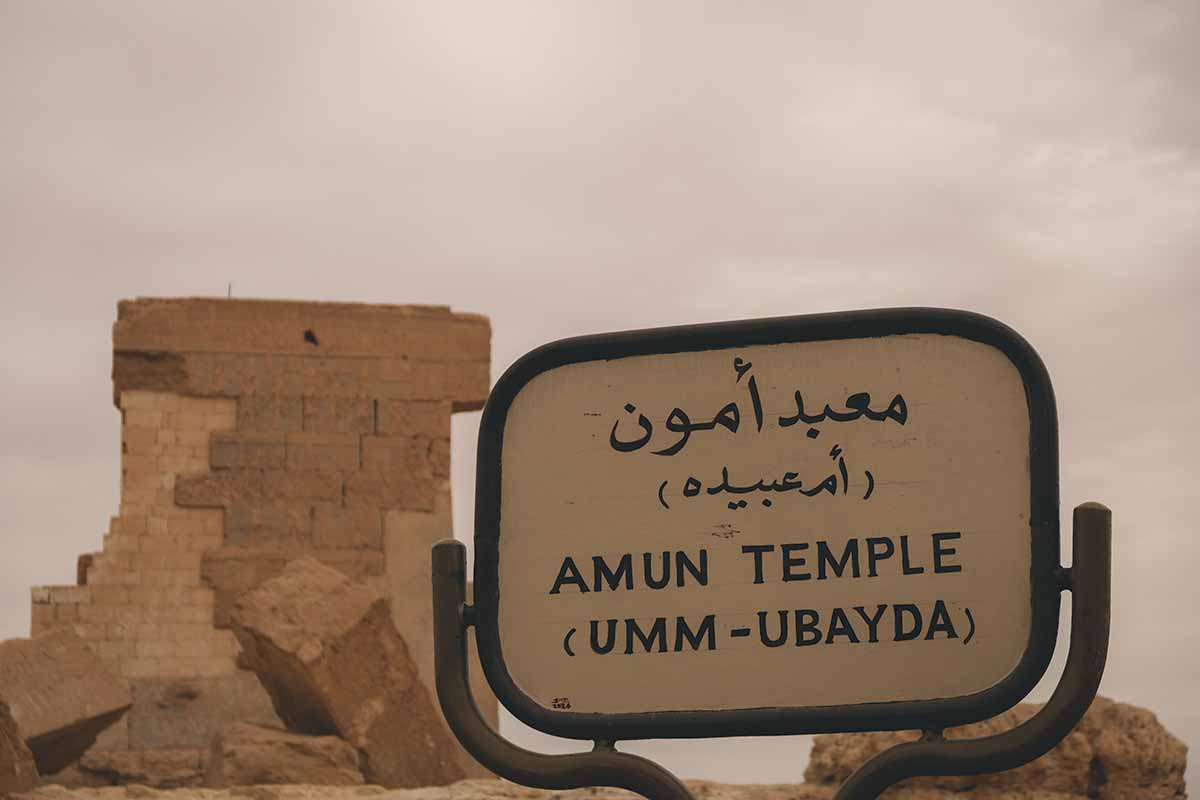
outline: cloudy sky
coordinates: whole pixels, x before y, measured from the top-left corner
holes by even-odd
[[[639,327],[869,307],[927,305],[972,309],[1009,322],[1039,349],[1056,384],[1061,428],[1063,511],[1092,498],[1115,510],[1113,648],[1102,692],[1150,708],[1192,746],[1200,744],[1200,632],[1196,496],[1200,372],[1200,5],[1193,2],[886,3],[852,12],[835,3],[380,3],[112,2],[100,4],[0,1],[0,367],[1,373],[0,638],[28,634],[28,585],[73,582],[76,554],[95,549],[117,502],[119,419],[110,402],[110,328],[118,299],[148,294],[258,297],[444,304],[489,315],[494,327],[494,377],[524,351],[561,336]],[[798,780],[805,762],[807,739],[641,744],[684,775],[746,781]],[[455,426],[456,533],[468,538],[476,415],[461,415]],[[508,719],[504,730],[528,744],[557,747]]]

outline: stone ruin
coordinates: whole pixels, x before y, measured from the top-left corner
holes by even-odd
[[[202,780],[213,739],[232,723],[282,726],[271,699],[246,662],[229,618],[237,597],[282,573],[288,562],[306,556],[389,598],[392,619],[425,690],[434,696],[429,557],[431,543],[452,534],[449,473],[451,413],[482,408],[489,389],[490,327],[487,318],[436,307],[209,299],[142,299],[120,302],[113,332],[113,399],[121,413],[120,513],[112,519],[101,550],[79,558],[77,585],[37,587],[32,590],[32,635],[70,627],[89,645],[110,673],[127,683],[133,702],[127,714],[101,734],[79,765],[87,780],[193,786]],[[458,778],[486,774],[440,730],[452,751]],[[479,703],[495,724],[496,702],[479,686]]]

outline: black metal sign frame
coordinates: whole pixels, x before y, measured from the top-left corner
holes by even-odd
[[[1061,680],[1046,705],[1016,728],[979,739],[945,739],[940,728],[923,729],[921,740],[896,745],[867,760],[838,788],[833,800],[875,800],[890,786],[904,779],[925,775],[974,775],[1016,768],[1048,752],[1076,726],[1096,696],[1107,658],[1111,600],[1111,512],[1099,503],[1085,503],[1074,510],[1072,539],[1073,565],[1057,572],[1059,590],[1072,592],[1070,643]],[[615,740],[597,739],[591,751],[556,755],[533,752],[516,746],[492,728],[476,706],[469,681],[468,636],[476,618],[475,607],[466,603],[466,561],[464,544],[452,539],[438,542],[432,549],[432,587],[436,688],[446,722],[467,751],[495,774],[521,784],[546,789],[571,789],[592,786],[613,786],[639,793],[650,800],[695,800],[688,788],[668,770],[648,759],[616,751]]]
[[[1053,392],[1047,371],[1033,348],[1012,329],[988,317],[961,311],[917,308],[849,312],[667,328],[566,339],[543,346],[518,360],[498,381],[484,408],[478,442],[475,527],[475,605],[473,612],[480,658],[488,681],[499,700],[521,721],[548,734],[570,738],[606,741],[654,738],[697,738],[924,728],[939,729],[993,717],[1018,703],[1041,678],[1051,658],[1057,636],[1060,596],[1057,418]],[[501,598],[499,584],[503,436],[508,412],[522,388],[539,374],[563,365],[636,356],[832,340],[866,339],[909,334],[934,334],[958,337],[997,348],[1012,362],[1023,381],[1029,416],[1029,544],[1031,555],[1030,633],[1024,653],[1014,670],[993,686],[971,695],[927,700],[820,706],[603,714],[551,710],[539,704],[521,690],[510,676],[501,647],[498,615]]]

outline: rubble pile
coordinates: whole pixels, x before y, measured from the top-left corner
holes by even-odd
[[[252,785],[309,784],[331,786],[365,784],[360,767],[361,756],[354,747],[335,736],[307,736],[262,726],[235,723],[228,726],[215,736],[209,756],[205,782],[207,786],[217,788]]]
[[[39,777],[32,754],[21,736],[7,704],[0,700],[0,795],[4,795],[28,790],[38,785]]]
[[[466,777],[453,756],[456,744],[441,724],[437,710],[420,678],[404,641],[393,624],[388,598],[364,583],[357,583],[313,558],[303,558],[290,562],[281,575],[240,596],[231,609],[231,625],[243,651],[243,662],[259,676],[287,729],[299,734],[340,736],[362,753],[364,774],[373,783],[389,787],[413,787],[448,784]]]
[[[1098,696],[1084,718],[1062,742],[1039,759],[1014,770],[975,776],[928,777],[908,780],[884,796],[919,800],[945,797],[993,799],[1030,797],[1031,789],[1047,800],[1127,800],[1169,800],[1186,797],[1185,779],[1187,747],[1160,724],[1153,712]],[[816,736],[805,776],[807,784],[836,787],[866,760],[892,746],[918,738],[914,731],[826,735]],[[1021,703],[1004,714],[976,724],[946,730],[947,738],[979,738],[1012,729],[1034,715],[1041,706]]]
[[[126,685],[110,673],[88,645],[71,628],[59,628],[37,637],[0,642],[0,692],[41,774],[52,774],[76,762],[96,740],[100,733],[119,719],[132,706],[132,697]]]

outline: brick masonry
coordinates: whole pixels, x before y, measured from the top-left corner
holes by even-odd
[[[122,752],[168,747],[207,751],[209,737],[226,721],[270,721],[273,715],[264,693],[238,669],[236,642],[225,624],[232,598],[280,572],[287,560],[306,553],[358,580],[386,582],[398,627],[418,660],[422,677],[433,690],[428,563],[431,543],[451,534],[449,470],[450,414],[481,408],[489,389],[490,327],[486,318],[435,307],[206,299],[123,300],[114,327],[114,398],[122,417],[121,500],[100,551],[79,557],[79,586],[34,587],[32,633],[72,624],[113,672],[131,682],[137,702],[127,718],[107,733],[96,748]],[[162,706],[163,690],[188,698],[174,705]],[[480,703],[495,722],[496,702],[484,693]]]

